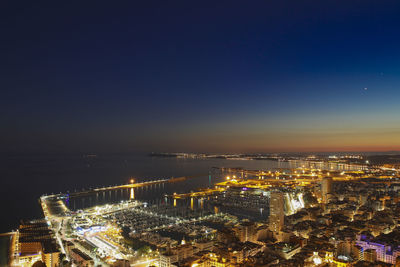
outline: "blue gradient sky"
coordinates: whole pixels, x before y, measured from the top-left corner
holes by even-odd
[[[176,1],[168,3],[164,1],[98,1],[79,3],[50,1],[37,3],[7,2],[0,9],[1,46],[0,53],[0,99],[2,128],[0,145],[5,152],[132,152],[136,151],[271,152],[296,151],[367,151],[400,149],[400,1],[337,1],[221,1]]]

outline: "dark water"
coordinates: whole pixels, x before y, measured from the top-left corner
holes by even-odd
[[[212,167],[242,167],[248,169],[259,169],[282,168],[288,167],[288,163],[263,160],[252,160],[198,159],[156,158],[143,155],[99,155],[95,157],[85,157],[81,155],[31,155],[27,156],[16,155],[12,156],[2,156],[0,167],[0,186],[1,190],[0,201],[1,209],[0,232],[5,232],[16,228],[20,219],[28,219],[42,217],[41,209],[37,199],[43,194],[79,191],[86,188],[128,183],[132,176],[138,181],[185,176],[198,176],[183,183],[177,183],[145,189],[146,191],[136,193],[154,196],[164,195],[164,191],[181,193],[208,186],[208,175],[211,170],[213,183],[221,179],[220,174],[213,171]]]
[[[8,257],[9,251],[9,247],[11,239],[10,236],[1,236],[0,239],[0,266],[7,266]]]

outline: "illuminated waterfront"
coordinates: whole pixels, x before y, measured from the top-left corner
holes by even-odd
[[[13,253],[12,261],[21,266],[28,266],[47,254],[43,260],[50,262],[62,254],[63,260],[81,264],[110,266],[128,262],[134,266],[172,266],[171,262],[183,262],[191,259],[193,264],[206,264],[227,261],[225,266],[238,266],[245,262],[258,261],[267,253],[271,253],[266,261],[287,263],[302,249],[309,256],[309,248],[298,240],[315,241],[310,231],[320,223],[314,219],[325,221],[324,216],[335,216],[335,204],[347,217],[341,223],[356,220],[364,223],[365,218],[358,217],[357,213],[365,209],[360,203],[369,203],[379,213],[391,205],[392,188],[399,184],[398,170],[387,164],[383,166],[368,165],[366,160],[357,156],[358,163],[346,163],[344,159],[310,158],[283,160],[259,160],[251,159],[231,160],[211,158],[146,158],[153,163],[163,164],[167,167],[176,164],[176,168],[188,171],[180,176],[168,177],[162,175],[151,178],[129,175],[123,184],[89,186],[80,190],[55,194],[45,194],[39,199],[46,221],[27,221],[20,225],[19,230],[13,233],[10,247],[14,251],[27,251],[26,234],[34,235],[28,238],[42,241],[42,251],[37,254],[21,256]],[[349,261],[350,253],[336,252],[330,249],[325,256],[318,254],[320,262]],[[380,222],[370,222],[375,235],[395,231],[393,223],[379,229]],[[27,229],[40,229],[49,226],[45,240]],[[240,258],[226,250],[233,241],[234,251],[251,254]],[[384,196],[379,198],[379,203],[374,203],[376,189],[386,192]],[[91,157],[88,161],[95,167],[100,159]],[[339,237],[338,228],[331,226],[335,237]],[[364,188],[368,188],[373,194],[363,196]],[[347,204],[342,200],[352,196],[352,201]],[[360,190],[360,196],[354,195],[351,190]],[[117,160],[126,164],[126,160]],[[194,256],[201,252],[203,256]]]
[[[67,194],[42,196],[41,201],[47,221],[57,233],[57,239],[62,250],[69,256],[67,241],[88,255],[98,264],[112,264],[118,260],[125,260],[135,264],[141,264],[149,261],[153,264],[163,266],[163,255],[167,255],[169,246],[179,247],[187,242],[195,247],[204,242],[214,244],[220,237],[220,230],[228,225],[234,229],[240,229],[241,224],[255,223],[260,227],[264,227],[268,221],[271,227],[271,200],[278,191],[283,197],[282,216],[287,217],[288,222],[295,221],[299,214],[307,208],[315,208],[318,203],[328,203],[326,193],[332,194],[331,189],[314,190],[328,179],[337,183],[359,183],[364,186],[366,181],[374,177],[376,184],[397,184],[398,178],[396,170],[390,174],[385,170],[376,169],[351,171],[311,169],[302,167],[293,169],[249,170],[241,168],[225,168],[214,170],[214,174],[220,177],[213,181],[223,180],[197,192],[167,194],[159,193],[158,197],[154,195],[156,191],[152,191],[153,201],[139,200],[138,189],[148,187],[148,190],[165,189],[163,185],[186,182],[196,177],[167,180],[154,180],[154,182],[138,183],[131,179],[129,184],[96,189],[73,194],[77,197],[87,197],[91,194],[106,194],[113,191],[116,197],[103,200],[116,203],[101,205],[89,202],[93,207],[75,211],[68,208],[70,200]],[[248,239],[264,248],[265,244],[254,237]],[[136,250],[132,248],[129,242],[141,244]],[[146,252],[139,253],[137,249],[147,245]],[[120,200],[128,196],[130,200]],[[307,233],[304,237],[309,238]]]
[[[180,184],[179,188],[165,184],[162,193],[170,194],[187,192],[194,189],[208,187],[208,172],[213,171],[212,167],[241,167],[251,169],[263,169],[283,167],[288,167],[286,163],[280,163],[273,161],[229,161],[221,159],[208,159],[204,160],[167,158],[155,158],[144,155],[100,155],[93,157],[85,157],[81,155],[30,155],[3,157],[2,164],[8,168],[0,168],[3,176],[8,178],[0,181],[2,187],[7,189],[0,197],[1,202],[9,204],[3,207],[4,211],[8,214],[1,223],[2,233],[17,228],[19,215],[20,203],[24,203],[24,217],[33,218],[41,216],[42,212],[36,201],[31,201],[43,194],[64,193],[79,191],[84,191],[91,188],[127,183],[132,176],[142,181],[175,177],[198,175],[204,175]],[[137,190],[137,194],[140,199],[152,200],[149,188]],[[82,200],[77,200],[75,208],[82,208]],[[23,184],[31,190],[21,190],[19,184]],[[11,198],[18,198],[19,202],[8,203]],[[90,200],[85,200],[85,206],[89,205]],[[156,186],[151,190],[158,190]],[[115,198],[113,192],[110,197]],[[219,176],[212,175],[217,179]],[[104,197],[109,198],[109,194]],[[96,201],[92,199],[92,204]],[[117,197],[116,201],[121,198]]]

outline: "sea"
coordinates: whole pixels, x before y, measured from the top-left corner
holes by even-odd
[[[150,195],[157,198],[169,192],[183,193],[206,187],[210,185],[209,175],[211,174],[211,183],[220,182],[223,178],[221,173],[214,171],[218,168],[268,169],[285,168],[289,167],[289,163],[270,160],[235,160],[211,158],[186,158],[164,157],[152,157],[146,154],[130,154],[62,155],[58,154],[46,155],[5,155],[1,156],[0,173],[0,186],[1,190],[0,199],[1,214],[0,218],[0,233],[16,229],[20,221],[44,217],[38,200],[40,196],[46,194],[76,192],[98,187],[125,184],[129,183],[134,178],[136,182],[186,176],[192,177],[185,182],[172,184],[166,187],[155,186],[149,189]]]

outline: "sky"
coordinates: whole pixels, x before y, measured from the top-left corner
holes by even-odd
[[[400,151],[400,1],[329,1],[231,1],[63,1],[3,1],[0,8],[0,153],[37,153],[166,152],[188,151],[199,152],[308,152],[331,151]]]

